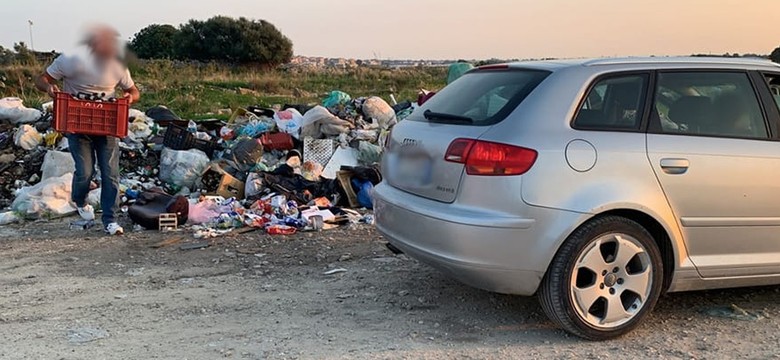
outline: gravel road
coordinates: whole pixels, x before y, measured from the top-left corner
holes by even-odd
[[[258,232],[227,236],[215,240],[207,250],[180,250],[180,244],[194,241],[190,233],[133,232],[123,237],[104,237],[98,231],[70,231],[62,220],[0,228],[0,352],[1,359],[430,359],[595,359],[618,358],[720,359],[729,358],[759,359],[780,358],[780,286],[665,295],[646,324],[625,338],[601,343],[588,342],[567,335],[547,321],[534,298],[498,295],[466,287],[407,257],[392,255],[384,246],[384,240],[372,227],[365,225],[286,237],[269,237]]]

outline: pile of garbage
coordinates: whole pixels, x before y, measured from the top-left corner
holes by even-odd
[[[128,136],[120,142],[121,208],[140,229],[169,228],[164,219],[174,220],[173,227],[188,225],[194,229],[196,237],[214,237],[239,228],[263,229],[270,234],[289,234],[304,230],[322,230],[349,223],[373,223],[371,189],[383,179],[378,166],[387,136],[394,125],[411,113],[415,104],[408,102],[391,105],[379,96],[352,98],[342,91],[333,91],[318,105],[251,106],[235,110],[228,121],[213,120],[195,121],[182,119],[162,105],[144,111],[130,109]],[[67,215],[76,211],[69,199],[74,166],[64,136],[52,129],[51,104],[44,104],[43,110],[26,108],[18,98],[0,99],[0,210],[0,225],[27,219]],[[99,208],[100,177],[95,176],[87,202]]]

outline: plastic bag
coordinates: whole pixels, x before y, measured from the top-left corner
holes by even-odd
[[[131,121],[128,128],[128,135],[132,140],[137,141],[141,141],[146,140],[152,135],[153,131],[154,122],[148,119],[144,113],[138,110],[134,109],[130,109],[129,117]]]
[[[370,143],[366,141],[360,141],[358,147],[358,153],[357,158],[359,163],[367,166],[381,161],[382,148],[376,145]]]
[[[205,200],[193,205],[190,205],[189,209],[188,218],[188,222],[192,224],[202,224],[211,222],[220,215],[220,209],[219,205],[215,202],[210,200]]]
[[[349,121],[340,119],[328,111],[325,107],[320,106],[316,106],[308,111],[303,117],[301,135],[302,138],[311,137],[316,139],[320,138],[324,135],[335,136],[341,133],[348,133],[353,126]]]
[[[247,179],[245,183],[245,197],[249,198],[257,195],[261,193],[264,189],[262,179],[258,173],[253,172],[248,174]]]
[[[274,120],[276,124],[279,131],[287,133],[292,135],[293,137],[298,138],[300,137],[300,133],[303,120],[303,116],[296,110],[292,108],[282,111],[276,112],[274,116]]]
[[[459,62],[458,63],[454,63],[449,66],[448,71],[447,84],[450,84],[459,78],[464,74],[475,67],[471,63]]]
[[[319,181],[323,171],[324,171],[324,167],[320,164],[312,161],[308,161],[303,163],[302,170],[302,175],[306,180],[313,181]]]
[[[70,173],[72,174],[75,170],[75,163],[71,154],[69,153],[57,151],[49,151],[45,154],[42,166],[42,180],[58,177]]]
[[[395,111],[393,109],[388,103],[379,97],[374,96],[365,100],[362,109],[366,119],[372,121],[373,128],[387,129],[397,123]]]
[[[159,178],[164,181],[179,186],[193,188],[196,182],[207,167],[210,160],[204,152],[196,149],[181,151],[172,150],[168,148],[164,148],[161,156]]]
[[[31,150],[38,146],[43,140],[43,138],[39,132],[33,127],[29,125],[22,125],[16,133],[14,137],[14,144],[19,147],[23,148],[25,150]]]
[[[238,141],[232,150],[233,159],[232,159],[235,164],[248,170],[255,166],[262,159],[263,153],[263,146],[259,139],[246,139]]]
[[[0,98],[0,121],[5,120],[10,122],[15,125],[34,122],[42,117],[42,112],[36,109],[28,108],[25,107],[21,99],[16,97]]]
[[[6,212],[0,213],[0,226],[5,225],[6,225],[18,222],[20,220],[18,216],[13,212],[12,211],[8,211]]]
[[[352,186],[358,189],[357,194],[357,198],[359,205],[368,209],[373,209],[373,203],[372,199],[373,185],[370,181],[363,181],[356,179],[352,179]]]
[[[254,138],[265,132],[270,131],[275,125],[274,121],[268,118],[263,117],[251,120],[242,127],[239,133],[241,135]]]
[[[61,215],[72,213],[76,211],[70,200],[73,175],[69,173],[59,177],[51,178],[44,180],[34,186],[29,187],[25,187],[17,191],[16,197],[11,206],[12,210],[18,213],[33,217],[39,217],[46,214]]]
[[[344,105],[351,101],[351,96],[345,92],[339,91],[331,91],[331,93],[323,100],[322,105],[327,108],[333,108],[339,105]]]

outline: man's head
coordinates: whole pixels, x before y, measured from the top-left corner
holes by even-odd
[[[118,31],[107,25],[95,25],[88,29],[84,38],[84,42],[90,49],[95,56],[100,59],[114,59],[120,56],[119,34]]]

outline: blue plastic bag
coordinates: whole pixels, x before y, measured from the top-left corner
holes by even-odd
[[[339,91],[332,91],[323,101],[322,105],[326,108],[334,108],[340,105],[345,105],[351,101],[351,96],[345,92]]]
[[[372,193],[373,189],[373,184],[369,181],[363,181],[356,179],[352,179],[352,185],[358,189],[357,196],[358,203],[363,207],[369,209],[373,209]]]

